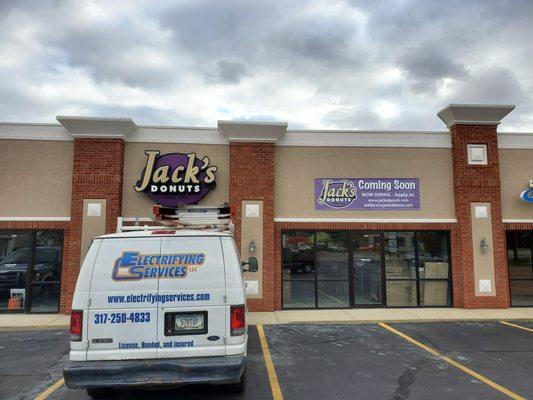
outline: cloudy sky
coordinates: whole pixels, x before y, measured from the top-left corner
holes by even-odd
[[[55,115],[130,116],[139,124],[215,126],[218,119],[288,121],[290,128],[333,129],[446,129],[435,113],[449,102],[514,103],[518,107],[504,122],[500,130],[533,132],[533,0],[527,0],[399,0],[247,1],[243,0],[121,1],[0,1],[0,121],[27,122],[55,122]]]

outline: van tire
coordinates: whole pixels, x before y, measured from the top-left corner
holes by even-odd
[[[245,369],[242,374],[240,378],[239,382],[227,385],[226,389],[227,389],[228,392],[233,393],[241,393],[245,391],[246,385],[246,369]]]
[[[87,393],[91,398],[96,399],[106,399],[115,397],[115,390],[112,388],[93,388],[91,389],[86,389]]]

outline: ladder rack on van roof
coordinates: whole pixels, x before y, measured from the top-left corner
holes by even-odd
[[[228,204],[220,206],[200,206],[196,205],[176,207],[168,207],[157,205],[153,205],[153,212],[154,218],[130,217],[118,217],[117,224],[117,233],[128,231],[151,230],[172,229],[179,230],[183,229],[200,230],[207,230],[233,233],[234,226],[231,220],[230,208]]]

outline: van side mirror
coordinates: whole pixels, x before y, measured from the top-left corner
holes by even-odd
[[[242,263],[244,272],[257,272],[258,270],[258,261],[256,257],[249,257],[248,261],[246,262],[243,261]],[[249,266],[246,268],[244,268],[244,266]]]

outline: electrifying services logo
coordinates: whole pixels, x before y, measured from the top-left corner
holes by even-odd
[[[165,278],[183,278],[187,276],[188,272],[195,272],[205,261],[205,254],[201,253],[156,254],[143,254],[133,251],[125,251],[115,261],[112,274],[112,280],[135,280]]]

